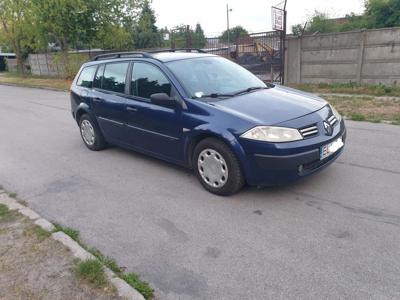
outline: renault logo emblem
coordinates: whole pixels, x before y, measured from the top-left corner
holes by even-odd
[[[330,136],[333,134],[333,129],[331,125],[326,121],[323,122],[323,123],[326,134]]]

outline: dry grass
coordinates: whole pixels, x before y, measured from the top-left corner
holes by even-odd
[[[332,96],[331,95],[323,97],[327,100],[343,115],[354,120],[363,121],[380,122],[383,120],[390,121],[394,124],[400,124],[400,98],[381,97],[349,96],[338,96],[340,95]]]
[[[322,84],[288,84],[292,87],[303,91],[315,93],[320,93],[324,94],[329,93],[355,94],[361,95],[384,96],[400,96],[400,86],[387,86],[379,84],[380,85],[361,85],[353,83],[347,83],[327,84]]]
[[[8,84],[27,87],[45,88],[49,88],[59,90],[69,90],[71,84],[71,80],[48,77],[31,76],[31,75],[22,76],[18,74],[12,73],[0,73],[0,83]]]

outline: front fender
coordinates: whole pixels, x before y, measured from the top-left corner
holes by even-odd
[[[234,134],[229,131],[225,129],[210,126],[210,124],[202,124],[192,129],[188,134],[186,138],[184,147],[185,151],[185,157],[187,157],[187,163],[190,168],[192,168],[192,157],[195,146],[202,140],[205,138],[212,137],[216,138],[220,140],[229,146],[239,160],[240,164],[245,175],[249,172],[246,161],[246,156],[245,152],[243,148]]]

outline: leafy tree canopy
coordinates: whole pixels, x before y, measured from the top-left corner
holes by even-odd
[[[239,38],[248,36],[249,33],[248,32],[244,27],[240,26],[235,26],[237,27],[230,28],[229,31],[229,39],[231,43],[233,43]],[[222,42],[228,42],[228,30],[225,30],[222,34],[220,38]]]
[[[325,13],[317,11],[310,17],[305,26],[301,24],[299,24],[292,26],[292,30],[293,34],[298,35],[302,33],[313,33],[320,32],[318,33],[340,32],[359,29],[366,29],[390,27],[400,26],[400,0],[365,0],[365,12],[361,15],[356,15],[353,13],[348,14],[344,19],[334,19]]]

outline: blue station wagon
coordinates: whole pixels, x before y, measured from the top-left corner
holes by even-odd
[[[83,65],[72,84],[71,91],[72,114],[78,125],[84,143],[91,150],[98,151],[111,144],[127,148],[192,169],[205,189],[218,195],[230,195],[240,190],[244,185],[265,186],[287,184],[322,169],[332,163],[343,152],[346,135],[345,123],[338,112],[322,98],[282,86],[265,83],[245,69],[231,61],[219,56],[203,53],[199,50],[185,49],[154,52],[133,52],[104,54]]]

